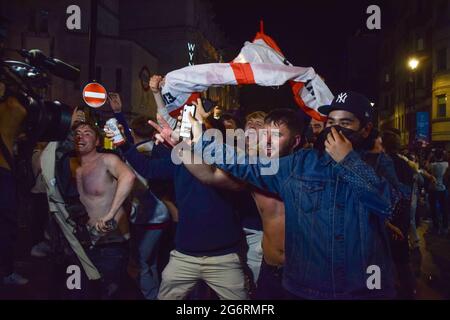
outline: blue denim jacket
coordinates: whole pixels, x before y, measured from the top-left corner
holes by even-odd
[[[350,152],[343,161],[337,163],[326,153],[322,154],[315,150],[301,150],[291,155],[280,159],[278,172],[273,175],[261,175],[261,168],[269,166],[261,163],[249,164],[249,159],[232,158],[234,164],[230,164],[230,157],[226,164],[217,164],[218,167],[256,186],[277,194],[284,200],[286,217],[285,252],[286,259],[282,283],[286,289],[297,296],[309,299],[351,299],[386,298],[394,296],[393,266],[384,222],[391,214],[396,193],[387,180],[377,175],[373,168],[363,161],[358,153],[354,151]],[[381,289],[368,290],[367,281],[372,273],[368,273],[367,268],[372,265],[379,266],[381,273]],[[195,145],[197,152],[206,147],[207,143]]]

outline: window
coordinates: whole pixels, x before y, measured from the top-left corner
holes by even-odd
[[[445,118],[446,116],[446,106],[447,98],[446,94],[442,95],[437,96],[437,118]]]
[[[441,23],[445,23],[446,18],[447,16],[448,4],[447,0],[441,0],[440,4],[438,6],[437,11],[438,21]]]
[[[439,49],[437,53],[437,71],[447,70],[447,48],[445,47],[440,49]]]
[[[117,70],[116,68],[116,74],[115,72],[116,80],[116,87],[115,89],[117,93],[120,93],[122,89],[122,71],[119,67]]]
[[[417,50],[420,51],[424,50],[424,40],[423,38],[419,38],[417,41]]]
[[[97,66],[95,69],[95,78],[96,82],[101,83],[102,81],[102,71],[101,67]]]
[[[48,26],[49,18],[48,20],[49,14],[49,12],[44,10],[41,10],[39,13],[39,32],[42,33],[48,33]]]
[[[425,87],[425,81],[424,70],[422,70],[417,73],[416,84],[417,88],[422,89]]]
[[[28,29],[29,32],[36,32],[36,12],[35,10],[31,10],[29,14]]]

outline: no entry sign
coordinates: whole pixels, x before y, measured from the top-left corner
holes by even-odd
[[[91,107],[94,108],[98,108],[102,106],[106,101],[107,97],[106,89],[100,84],[96,83],[89,83],[84,87],[83,92],[83,98],[86,104]]]

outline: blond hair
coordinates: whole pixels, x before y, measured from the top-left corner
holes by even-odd
[[[245,119],[247,123],[250,119],[261,118],[262,118],[263,121],[267,115],[267,113],[262,111],[255,111],[257,112],[253,112],[247,115]]]

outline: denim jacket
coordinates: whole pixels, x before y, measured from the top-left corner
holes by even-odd
[[[286,217],[285,252],[286,258],[283,276],[283,286],[289,291],[297,296],[309,299],[360,299],[392,297],[395,293],[393,283],[393,267],[386,230],[384,222],[391,214],[394,205],[395,191],[387,180],[377,175],[373,168],[363,161],[357,152],[351,151],[342,162],[337,163],[326,153],[321,153],[316,150],[302,150],[280,159],[278,173],[271,175],[261,175],[261,169],[267,166],[258,160],[249,165],[251,159],[242,159],[229,149],[223,153],[227,159],[226,164],[215,164],[220,168],[245,181],[279,195],[284,200]],[[367,284],[373,272],[368,266],[377,265],[380,269],[381,289],[370,289]],[[209,147],[207,142],[195,144],[196,153]],[[230,162],[230,153],[234,157]]]

